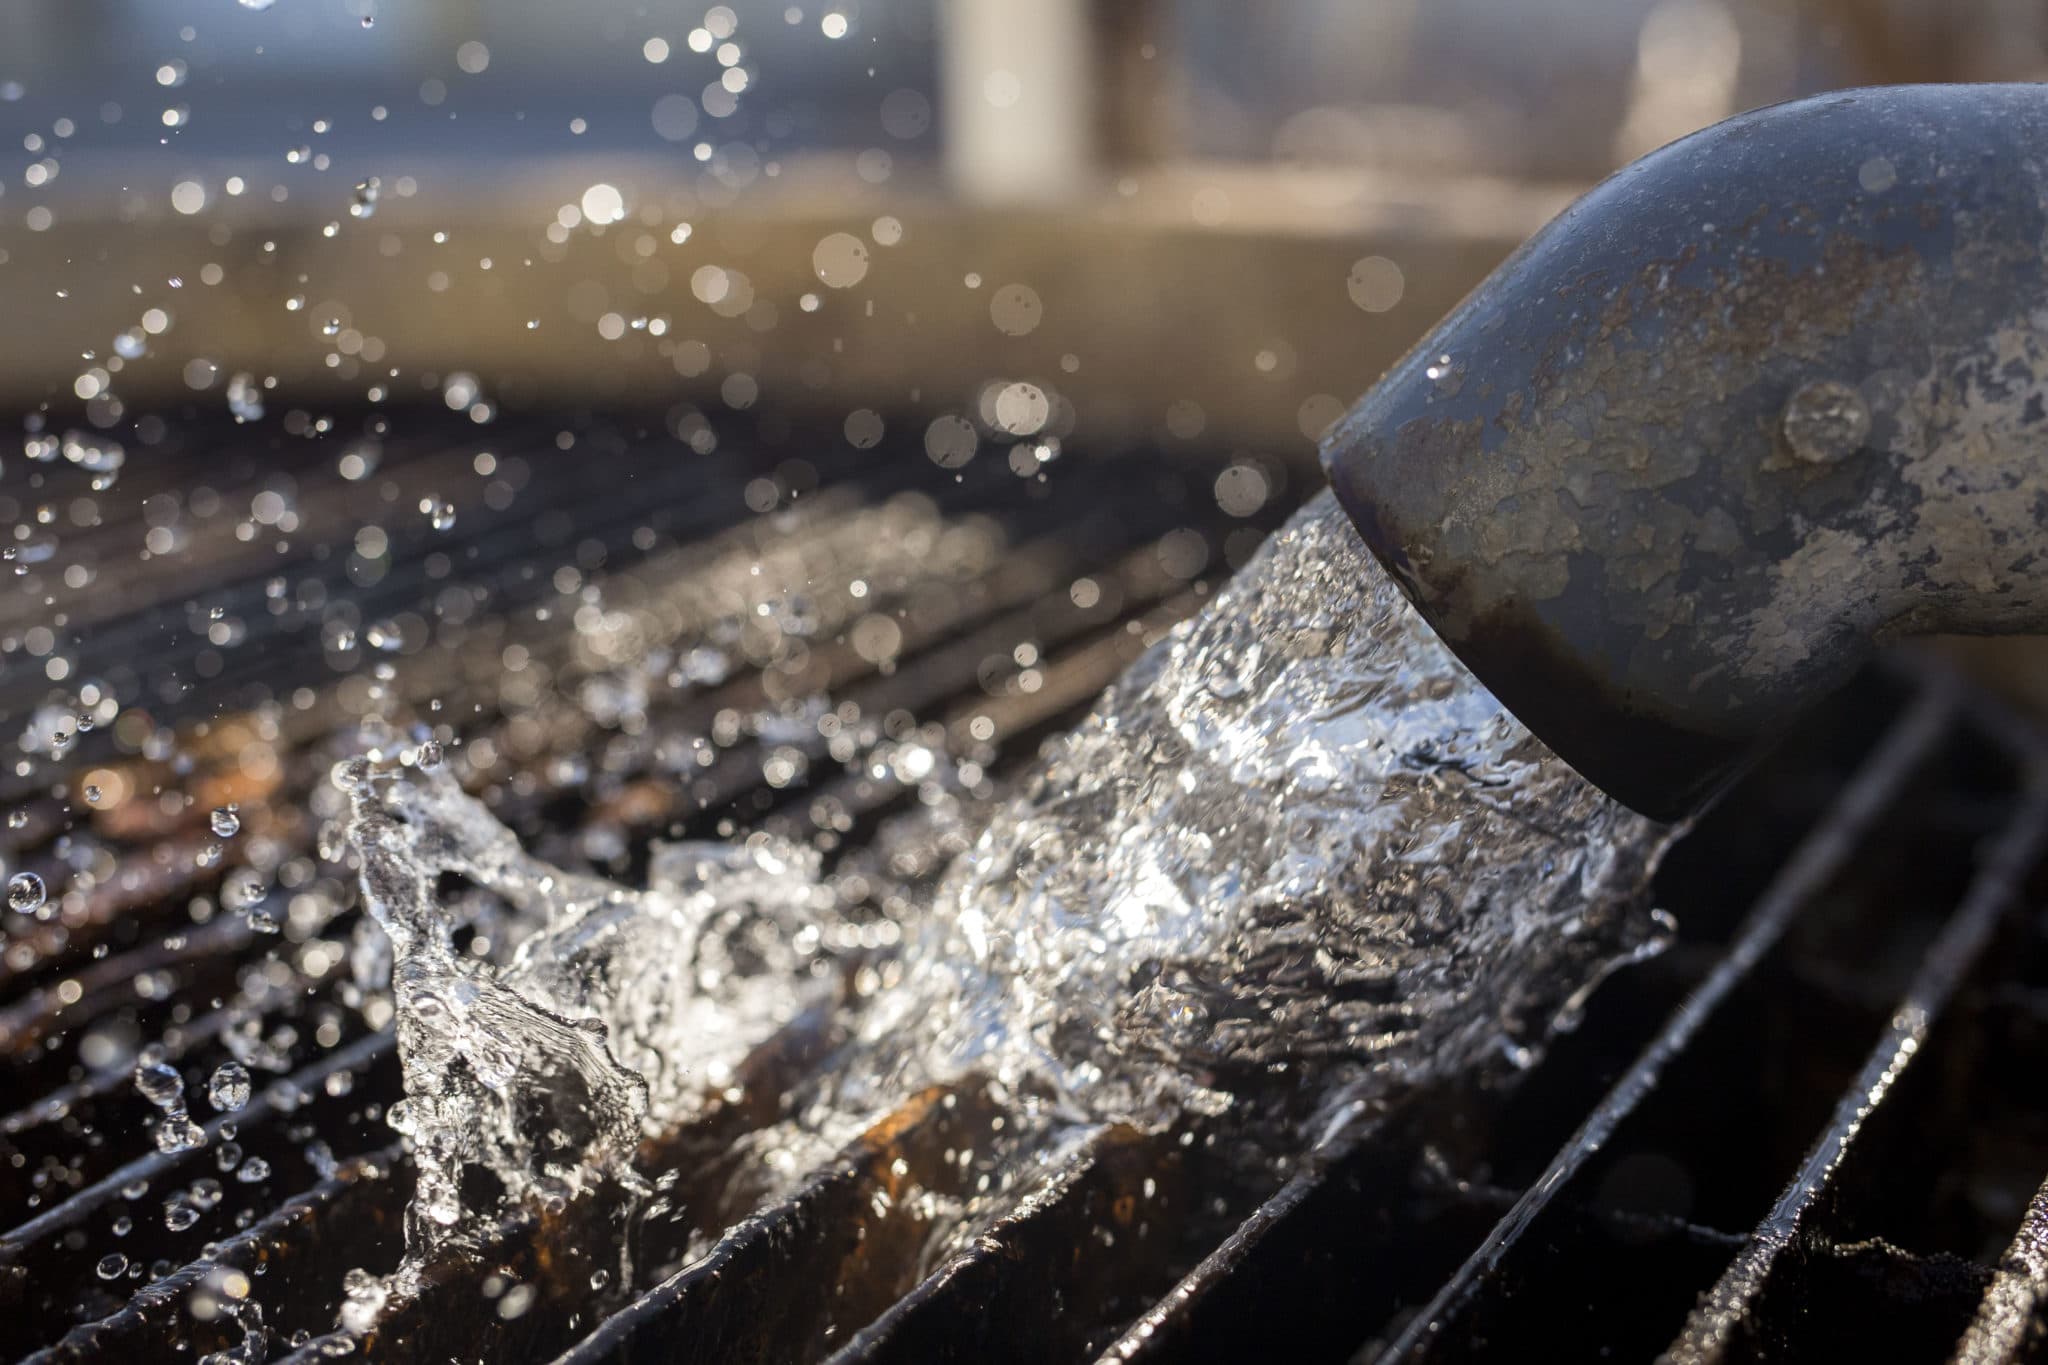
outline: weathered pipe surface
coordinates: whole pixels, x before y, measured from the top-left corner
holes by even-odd
[[[2019,633],[2048,626],[2048,265],[2048,87],[1993,85],[1896,87],[1836,93],[1738,116],[1664,148],[1614,175],[1532,238],[1373,388],[1325,440],[1324,464],[1353,521],[1435,629],[1516,716],[1596,784],[1643,813],[1669,819],[1696,809],[1759,747],[1841,683],[1885,640],[1925,633]]]

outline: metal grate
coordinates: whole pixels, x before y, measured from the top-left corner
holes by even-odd
[[[516,422],[384,441],[367,479],[337,478],[339,442],[267,451],[236,432],[189,438],[223,504],[242,507],[285,472],[305,528],[279,553],[267,533],[135,571],[136,523],[90,528],[65,554],[98,556],[105,593],[75,597],[78,676],[109,677],[202,761],[170,777],[134,732],[85,734],[63,766],[200,794],[189,812],[139,798],[69,826],[60,801],[15,778],[5,858],[74,888],[57,920],[10,923],[0,981],[0,1048],[10,1075],[0,1145],[0,1352],[44,1360],[430,1358],[560,1361],[1246,1359],[1284,1337],[1300,1359],[1417,1360],[1527,1355],[1532,1342],[1619,1359],[1734,1360],[1765,1356],[2028,1359],[2048,1322],[2048,1113],[2026,1085],[2048,1052],[2048,955],[2034,901],[2048,816],[2036,732],[1931,665],[1870,678],[1706,817],[1671,857],[1657,890],[1682,927],[1672,951],[1603,985],[1580,1028],[1511,1091],[1418,1099],[1365,1137],[1278,1161],[1216,1122],[1158,1135],[1104,1127],[1040,1158],[1014,1210],[964,1248],[934,1259],[946,1209],[1002,1171],[999,1107],[973,1090],[920,1094],[777,1201],[762,1204],[748,1145],[825,1043],[826,1020],[803,1019],[753,1057],[733,1100],[640,1153],[665,1198],[629,1221],[598,1197],[509,1217],[474,1258],[440,1266],[420,1294],[336,1331],[344,1271],[393,1265],[411,1174],[381,1115],[398,1090],[392,1040],[347,992],[348,883],[305,809],[331,734],[363,700],[334,668],[333,601],[354,603],[356,630],[419,599],[423,580],[473,601],[455,629],[404,656],[389,686],[441,703],[496,754],[478,781],[542,854],[632,876],[649,837],[757,825],[810,831],[818,802],[831,802],[852,866],[882,823],[917,807],[915,784],[836,767],[821,741],[798,739],[810,776],[779,790],[761,780],[767,737],[741,736],[678,779],[662,742],[823,687],[886,724],[940,726],[957,751],[992,763],[1061,724],[1204,593],[1187,534],[1199,533],[1210,579],[1243,557],[1288,498],[1250,524],[1214,511],[1213,466],[1141,453],[1021,477],[987,456],[954,479],[924,463],[789,436],[790,461],[689,452],[660,428],[583,418],[566,459],[555,426]],[[599,575],[649,623],[636,648],[686,643],[724,566],[780,553],[844,563],[893,543],[905,549],[864,606],[823,600],[805,651],[652,704],[644,732],[622,733],[508,684],[507,650],[539,662],[556,692],[603,671],[558,619]],[[186,911],[222,874],[197,864],[207,806],[233,798],[336,913],[275,938]],[[157,1039],[195,1090],[237,1034],[261,1036],[276,1066],[202,1151],[155,1153],[122,1049]],[[169,675],[166,616],[209,622],[214,608],[255,625],[217,650],[236,697]],[[474,496],[517,475],[499,510],[437,533],[396,513],[387,488]],[[846,641],[852,620],[881,603],[899,611],[900,651],[884,666]],[[46,678],[0,669],[0,704],[16,724],[49,698]],[[338,546],[372,520],[390,529],[386,565],[374,582]],[[166,456],[131,475],[189,494],[192,464]],[[276,754],[275,770],[239,761],[251,742]],[[167,1227],[166,1198],[194,1216]]]

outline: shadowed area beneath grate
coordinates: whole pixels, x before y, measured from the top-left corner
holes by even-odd
[[[1245,1359],[1285,1336],[1299,1359],[1464,1359],[1564,1343],[1573,1355],[1727,1361],[1857,1344],[1883,1358],[2020,1359],[2041,1334],[2048,1116],[2025,1083],[2048,1045],[2048,973],[2036,868],[2047,823],[2033,731],[1929,666],[1867,678],[1702,820],[1670,856],[1656,887],[1681,936],[1665,955],[1609,978],[1547,1059],[1506,1093],[1424,1096],[1309,1153],[1274,1153],[1220,1119],[1150,1135],[1111,1125],[1044,1137],[977,1086],[923,1092],[837,1150],[789,1155],[760,1145],[834,1038],[824,1012],[801,1015],[742,1064],[703,1116],[643,1144],[636,1161],[659,1197],[633,1206],[600,1192],[514,1213],[404,1296],[349,1295],[348,1272],[394,1266],[413,1172],[384,1115],[400,1091],[388,1016],[354,984],[355,887],[316,791],[356,718],[397,702],[460,739],[467,782],[541,857],[630,880],[644,874],[651,839],[767,831],[813,842],[878,904],[956,852],[987,784],[1074,716],[1309,491],[1280,484],[1249,517],[1217,510],[1218,464],[1146,450],[1018,472],[994,457],[953,474],[830,439],[785,441],[790,458],[689,450],[654,425],[585,417],[565,427],[506,418],[488,432],[410,421],[352,478],[356,440],[259,447],[226,428],[136,467],[143,521],[88,529],[103,592],[45,586],[74,616],[75,668],[121,698],[119,721],[73,736],[54,766],[6,779],[21,823],[0,832],[0,856],[66,890],[44,917],[10,916],[0,969],[0,1049],[9,1073],[0,1131],[0,1351],[57,1361],[197,1357],[625,1361]],[[181,1076],[206,1145],[159,1152],[133,1060],[150,1043]],[[0,711],[33,732],[53,690],[32,667],[0,669]],[[400,486],[494,509],[441,528],[393,500]],[[858,729],[951,756],[942,772],[837,742]],[[253,1074],[247,1106],[216,1113],[199,1097],[223,1062]],[[143,522],[193,537],[207,553],[137,562]],[[278,551],[268,528],[282,515],[329,528]],[[260,870],[257,903],[232,913],[230,878]],[[244,828],[223,842],[207,811],[233,802]],[[250,534],[203,535],[213,505]],[[97,810],[54,784],[115,790]],[[830,689],[831,724],[803,704]],[[776,630],[749,624],[772,599]]]

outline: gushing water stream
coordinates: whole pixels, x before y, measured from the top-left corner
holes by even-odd
[[[844,1052],[820,1072],[812,1111],[858,1125],[918,1086],[979,1074],[1047,1113],[1157,1125],[1184,1111],[1270,1105],[1282,1126],[1321,1118],[1333,1104],[1525,1065],[1606,969],[1654,947],[1660,931],[1642,896],[1670,833],[1614,804],[1547,751],[1470,676],[1410,609],[1326,493],[1308,504],[1215,599],[1113,686],[1082,725],[1049,746],[903,931],[894,983],[853,1005]],[[514,1193],[578,1186],[602,1169],[623,1175],[635,1139],[689,1119],[751,1049],[832,990],[825,948],[837,908],[812,851],[768,838],[661,848],[644,891],[558,870],[534,858],[439,765],[379,771],[360,759],[341,766],[368,905],[389,938],[407,1098],[395,1122],[413,1137],[420,1180],[411,1222],[417,1251],[463,1220],[462,1169],[484,1165]],[[519,946],[502,967],[457,950],[462,901],[443,892],[450,873],[488,890],[511,909],[493,931]]]

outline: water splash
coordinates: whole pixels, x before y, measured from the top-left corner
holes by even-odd
[[[431,1247],[462,1219],[461,1176],[471,1166],[493,1171],[513,1196],[579,1190],[598,1172],[632,1180],[628,1159],[645,1125],[658,1129],[684,1121],[726,1083],[745,1052],[792,1018],[825,987],[800,980],[798,936],[822,897],[814,853],[761,835],[740,844],[672,844],[658,848],[645,892],[561,870],[528,855],[481,803],[463,793],[444,767],[379,772],[364,758],[339,764],[334,780],[351,799],[350,838],[360,859],[366,906],[388,939],[406,1097],[390,1121],[413,1141],[419,1184],[409,1223],[416,1248]],[[502,966],[457,950],[455,936],[466,924],[439,892],[449,875],[465,879],[503,901],[508,911],[496,928],[517,945]]]
[[[1188,1109],[1212,1112],[1279,1099],[1288,1124],[1402,1087],[1488,1076],[1528,1062],[1604,971],[1659,941],[1642,893],[1670,833],[1607,800],[1533,738],[1466,672],[1404,602],[1326,493],[1307,506],[1216,599],[1115,684],[1080,728],[1054,742],[903,930],[896,983],[850,1005],[850,1043],[820,1074],[811,1115],[858,1123],[920,1086],[977,1073],[1050,1113],[1162,1125]],[[392,1121],[412,1137],[420,1177],[412,1224],[417,1250],[459,1223],[464,1169],[489,1168],[513,1195],[576,1189],[600,1171],[628,1180],[635,1140],[697,1114],[750,1049],[829,993],[835,902],[810,851],[770,838],[659,847],[646,891],[562,871],[530,856],[444,766],[380,771],[361,758],[340,766],[369,912],[388,935],[407,1098]],[[451,874],[504,902],[493,933],[518,945],[502,965],[456,949],[468,902],[441,892]]]
[[[895,1058],[899,1086],[974,1067],[1014,1086],[1048,1085],[1067,1108],[1160,1123],[1185,1105],[1215,1111],[1240,1098],[1283,1092],[1310,1102],[1523,1064],[1605,970],[1661,941],[1642,894],[1670,833],[1607,799],[1528,733],[1456,660],[1367,553],[1329,493],[1310,502],[1215,599],[1115,684],[1078,728],[1056,741],[941,886],[930,925],[908,953],[908,981],[868,1013],[862,1037]]]

